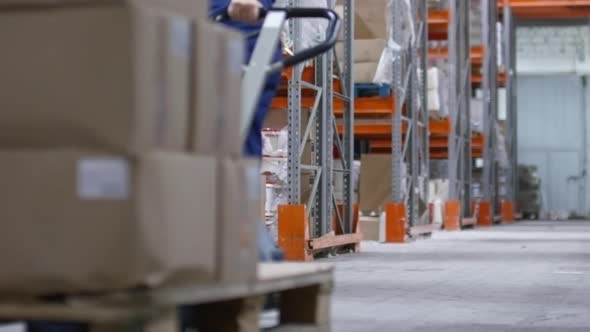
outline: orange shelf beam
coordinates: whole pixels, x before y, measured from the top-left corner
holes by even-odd
[[[483,75],[480,73],[472,73],[471,78],[472,85],[473,84],[481,84],[483,79]],[[505,86],[507,81],[506,74],[503,70],[498,73],[498,82],[500,86]]]
[[[428,14],[428,24],[429,40],[440,40],[447,39],[448,33],[448,28],[450,20],[450,12],[447,10],[431,10]]]
[[[429,145],[430,149],[438,151],[441,149],[448,149],[448,137],[431,137],[429,140]],[[370,149],[391,149],[391,140],[387,139],[374,139],[369,142]],[[472,149],[475,151],[482,151],[484,147],[484,140],[483,136],[479,135],[472,136]]]
[[[590,18],[590,0],[509,0],[509,4],[513,11],[514,15],[521,19],[577,19]],[[504,6],[504,1],[500,0],[498,5],[502,9]]]
[[[471,63],[475,66],[479,66],[483,65],[483,60],[484,50],[483,46],[475,46],[471,48]],[[429,50],[429,59],[445,59],[449,56],[447,48],[433,48]]]
[[[394,102],[394,98],[390,97],[385,98],[375,97],[369,98],[355,98],[355,116],[360,117],[381,117],[393,115]],[[288,108],[288,97],[280,96],[274,98],[271,104],[271,108],[278,109],[284,109]],[[342,116],[344,112],[344,101],[334,98],[333,104],[334,112],[337,116]],[[301,104],[302,108],[313,108],[315,97],[301,97]]]
[[[373,124],[355,124],[354,129],[356,137],[369,138],[382,138],[391,136],[392,132],[392,128],[391,123],[377,123]],[[448,135],[450,132],[450,121],[446,118],[441,120],[431,120],[429,124],[431,134],[441,136]],[[402,124],[402,132],[407,132],[407,125],[404,121]],[[338,133],[343,134],[343,129],[342,125],[338,125]]]

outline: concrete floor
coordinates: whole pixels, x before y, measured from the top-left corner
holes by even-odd
[[[453,233],[439,232],[429,239],[402,245],[387,245],[370,242],[363,243],[362,253],[330,259],[336,264],[336,287],[333,308],[333,332],[408,331],[415,332],[434,331],[441,332],[460,331],[489,332],[540,331],[590,332],[590,222],[520,222],[516,224]]]

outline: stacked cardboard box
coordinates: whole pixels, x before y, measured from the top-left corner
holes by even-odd
[[[353,66],[355,82],[360,83],[369,83],[373,82],[388,37],[386,17],[388,0],[372,0],[370,1],[357,1],[355,4],[355,20]],[[344,57],[343,43],[339,42],[336,48],[338,58],[340,62]],[[337,6],[337,10],[342,16],[342,6]]]
[[[0,293],[63,293],[116,290],[141,286],[154,287],[176,282],[244,281],[255,277],[257,252],[255,224],[260,218],[260,184],[257,161],[240,159],[242,145],[239,138],[242,36],[199,19],[206,16],[207,2],[187,0],[106,1],[102,0],[0,1],[0,42],[4,46],[0,66],[0,171],[2,208],[0,212],[0,258],[4,263],[0,276]]]

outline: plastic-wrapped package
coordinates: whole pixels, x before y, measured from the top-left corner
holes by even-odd
[[[501,168],[508,168],[509,166],[508,156],[505,136],[503,131],[499,124],[496,124],[495,132],[496,138],[496,161]]]
[[[483,133],[483,111],[484,113],[483,106],[483,98],[471,98],[470,109],[471,114],[470,118],[471,122],[471,127],[472,131],[476,132]]]
[[[288,177],[287,162],[288,136],[288,131],[286,127],[279,131],[267,130],[263,131],[263,152],[262,173],[269,174],[272,182],[281,184],[286,182]]]
[[[278,206],[288,203],[288,196],[286,184],[288,179],[288,162],[287,158],[288,148],[288,130],[286,126],[280,130],[272,130],[268,129],[263,131],[263,155],[261,173],[266,175],[267,182],[266,189],[266,196],[265,211],[268,219],[267,223],[272,232],[271,233],[276,235],[276,215]]]
[[[301,33],[299,36],[302,49],[306,49],[313,46],[317,45],[325,39],[325,35],[328,23],[322,19],[301,19]],[[299,7],[318,8],[328,8],[329,0],[299,0]],[[290,50],[293,50],[293,41],[289,39],[289,25],[285,24],[285,31],[283,39],[284,46]],[[287,7],[289,3],[289,0],[276,0],[274,7]]]
[[[382,53],[377,70],[375,74],[373,82],[379,84],[393,84],[393,66],[394,62],[399,60],[399,54],[408,47],[410,43],[415,37],[414,20],[412,16],[412,10],[410,0],[389,0],[385,12],[387,24],[388,40],[385,48]],[[396,42],[393,37],[393,22],[391,14],[394,1],[399,1],[402,5],[403,10],[402,14],[403,16],[402,41],[401,45]]]
[[[432,60],[428,73],[428,110],[431,118],[444,118],[449,116],[449,97],[448,74],[448,65],[447,60],[443,59]]]

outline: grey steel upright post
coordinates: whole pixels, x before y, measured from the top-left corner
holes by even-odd
[[[491,204],[493,213],[495,213],[497,208],[496,181],[497,170],[496,167],[496,151],[497,143],[496,132],[498,117],[497,113],[498,81],[497,50],[497,30],[496,25],[498,16],[497,11],[497,1],[493,0],[482,0],[482,15],[483,23],[482,30],[484,49],[483,76],[482,82],[483,100],[483,117],[485,144],[484,147],[484,161],[482,185],[485,200]]]
[[[321,169],[319,187],[319,191],[314,200],[314,237],[318,238],[326,234],[331,231],[332,217],[332,197],[333,193],[332,189],[333,139],[332,123],[333,111],[333,92],[332,85],[333,79],[332,70],[333,66],[332,59],[333,55],[331,51],[317,58],[315,62],[315,73],[316,85],[321,88],[321,93],[318,114],[315,118],[315,124],[313,139],[313,152],[315,165]]]
[[[403,5],[400,0],[394,0],[391,7],[392,27],[391,35],[398,48],[393,51],[393,57],[391,60],[393,63],[393,81],[392,92],[394,96],[395,104],[394,112],[392,120],[392,202],[398,204],[405,203],[404,194],[404,189],[402,186],[402,169],[404,158],[402,148],[402,112],[405,101],[405,95],[407,90],[407,86],[404,82],[404,66],[405,60],[404,51],[403,36],[402,32],[403,26]]]
[[[419,104],[421,96],[420,89],[420,83],[418,80],[418,69],[420,66],[420,60],[418,56],[419,39],[421,32],[416,29],[414,31],[415,37],[410,41],[409,50],[409,58],[407,72],[409,76],[409,88],[407,109],[409,118],[408,131],[406,141],[408,148],[408,169],[409,173],[407,186],[409,225],[412,226],[419,224],[419,208],[420,204],[419,185],[419,174],[420,170],[419,151]],[[421,23],[418,20],[418,1],[411,1],[410,15],[415,22],[415,26],[420,27]]]
[[[503,10],[504,32],[504,53],[506,77],[506,119],[505,124],[507,152],[509,161],[507,184],[507,198],[512,204],[516,204],[516,197],[518,190],[518,178],[517,174],[518,170],[517,141],[517,120],[516,97],[516,38],[515,34],[516,30],[515,22],[509,2],[505,1]]]
[[[449,136],[449,199],[455,199],[461,201],[463,217],[470,214],[471,157],[470,101],[471,93],[471,70],[469,36],[469,1],[461,0],[449,0],[451,19],[449,29],[449,85],[450,89],[449,98],[449,113],[451,125],[451,132]]]
[[[413,27],[412,36],[408,42],[404,38],[404,2],[400,0],[394,0],[391,7],[392,27],[391,34],[397,48],[393,50],[393,83],[392,87],[395,103],[395,110],[392,119],[392,202],[398,204],[402,203],[406,205],[409,226],[417,226],[420,222],[419,208],[420,204],[420,192],[426,189],[421,187],[421,180],[426,183],[428,168],[428,152],[422,148],[427,145],[428,135],[428,120],[426,92],[427,16],[427,8],[425,0],[414,0],[409,2],[410,7],[408,15],[412,15]],[[403,133],[403,121],[407,122],[407,132]],[[406,116],[402,113],[406,106]]]
[[[353,226],[354,219],[353,200],[353,178],[354,148],[354,100],[355,102],[354,87],[353,60],[354,48],[355,15],[354,11],[355,5],[355,0],[344,0],[343,16],[343,22],[344,48],[343,71],[341,77],[341,84],[344,89],[344,94],[345,98],[344,103],[345,107],[343,117],[344,130],[342,142],[343,144],[341,156],[343,167],[343,206],[344,232],[351,233],[354,231]]]
[[[461,42],[462,76],[462,89],[459,95],[461,102],[460,112],[462,117],[462,135],[463,155],[461,159],[462,163],[462,204],[463,216],[467,217],[471,217],[472,177],[472,162],[473,164],[472,152],[471,107],[470,109],[472,88],[471,76],[472,72],[471,59],[470,30],[470,1],[463,1],[462,13],[463,21],[463,25],[460,30],[462,34]]]
[[[429,138],[430,140],[429,124],[428,101],[428,53],[428,0],[419,0],[419,13],[421,24],[419,28],[420,33],[418,39],[420,43],[419,47],[420,53],[421,83],[420,94],[421,106],[419,124],[421,129],[420,133],[421,159],[420,171],[422,175],[422,190],[424,197],[424,201],[427,205],[429,201],[429,194],[430,159]]]
[[[410,46],[410,58],[408,70],[410,78],[409,109],[410,123],[408,135],[409,139],[409,173],[408,200],[410,208],[409,222],[410,226],[415,226],[421,223],[420,208],[420,193],[424,194],[424,201],[428,203],[428,168],[429,160],[428,139],[429,121],[427,107],[427,56],[428,52],[427,43],[427,22],[428,13],[426,0],[414,0],[412,3],[411,14],[415,23],[414,37]]]
[[[301,178],[301,148],[300,143],[301,139],[300,135],[301,129],[301,79],[304,66],[301,64],[294,67],[292,77],[289,81],[288,104],[288,200],[289,204],[301,204],[300,190]],[[301,47],[301,42],[300,38],[302,29],[300,20],[289,20],[290,38],[293,42],[293,51],[298,52]],[[289,0],[289,7],[298,7],[300,0]]]

